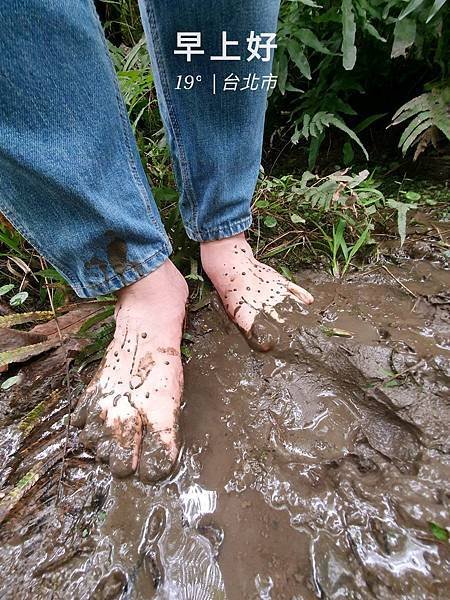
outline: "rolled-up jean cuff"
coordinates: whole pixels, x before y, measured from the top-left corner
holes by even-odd
[[[192,230],[189,226],[185,224],[185,229],[189,238],[195,241],[202,242],[218,240],[231,237],[249,229],[252,223],[252,218],[250,214],[244,218],[237,220],[227,222],[210,229],[201,228],[203,229],[196,231]]]
[[[127,267],[122,273],[94,282],[68,281],[77,295],[81,298],[88,298],[110,294],[124,287],[132,284],[154,271],[166,261],[172,252],[172,247],[168,244],[158,250],[141,262],[132,264],[134,266]]]

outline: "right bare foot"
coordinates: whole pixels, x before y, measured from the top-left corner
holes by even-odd
[[[168,259],[158,269],[135,283],[120,290],[115,311],[116,327],[114,338],[107,350],[96,374],[86,390],[73,417],[74,424],[83,428],[80,438],[83,444],[94,452],[99,460],[109,463],[111,470],[116,476],[125,477],[137,471],[141,480],[148,482],[154,482],[169,475],[179,453],[178,418],[183,382],[180,348],[188,290],[185,280],[172,263]]]

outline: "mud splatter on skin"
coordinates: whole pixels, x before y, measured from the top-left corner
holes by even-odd
[[[142,385],[146,381],[147,377],[155,363],[152,353],[148,351],[144,356],[140,358],[138,366],[136,373],[130,372],[131,377],[130,380],[130,389],[136,389]]]
[[[147,336],[146,332],[136,333],[129,337],[127,324],[123,337],[119,334],[117,340],[113,345],[120,344],[121,351],[127,350],[129,358],[129,365],[125,380],[110,383],[111,375],[104,376],[109,366],[108,357],[110,355],[120,360],[118,350],[108,350],[78,407],[73,416],[73,424],[83,428],[79,438],[86,448],[91,450],[99,461],[108,463],[112,472],[119,478],[127,477],[136,471],[141,480],[149,483],[157,481],[169,475],[173,468],[175,459],[173,447],[169,448],[162,439],[163,434],[171,436],[176,449],[180,447],[177,420],[180,414],[177,407],[172,418],[176,424],[172,427],[159,428],[149,418],[153,405],[156,410],[161,402],[167,411],[167,399],[157,392],[168,387],[167,369],[163,374],[156,375],[157,387],[150,382],[153,369],[171,364],[165,358],[169,356],[180,359],[180,352],[172,347],[157,347],[156,351],[140,352],[140,345]],[[145,386],[151,386],[154,392],[140,390]],[[175,395],[169,401],[175,405]],[[116,416],[112,419],[110,415],[111,409]]]
[[[313,298],[307,291],[286,279],[272,268],[257,261],[248,245],[243,238],[231,249],[226,244],[221,247],[220,253],[202,248],[202,259],[204,268],[215,287],[229,316],[243,332],[253,348],[257,347],[261,351],[268,351],[273,345],[274,341],[271,335],[266,341],[262,332],[263,327],[261,323],[252,330],[258,317],[270,317],[276,321],[281,321],[278,312],[278,306],[285,298],[297,304],[299,314],[303,311],[304,305],[312,302]],[[223,266],[216,263],[219,258],[225,259]]]

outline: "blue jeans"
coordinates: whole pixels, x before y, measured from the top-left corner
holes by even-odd
[[[139,156],[93,0],[1,0],[0,11],[0,210],[35,248],[65,277],[80,298],[107,294],[132,283],[159,267],[171,253],[170,241],[163,226]],[[171,152],[180,199],[180,210],[188,236],[198,242],[230,237],[247,229],[251,223],[250,205],[259,170],[272,49],[250,59],[246,40],[250,33],[275,32],[280,0],[140,0],[140,10],[148,44],[159,104]],[[183,54],[187,46],[179,32],[201,33],[200,47],[195,40],[190,48],[205,53]],[[222,30],[228,40],[240,42],[226,46],[227,55],[241,55],[241,61],[210,59],[222,54]],[[249,74],[259,78],[258,89],[240,89],[250,82]],[[237,76],[241,80],[237,91],[228,85]]]

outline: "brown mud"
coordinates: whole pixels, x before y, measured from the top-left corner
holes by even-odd
[[[449,597],[449,543],[436,537],[436,527],[449,527],[449,449],[450,315],[449,272],[433,261],[405,260],[396,265],[376,266],[340,281],[315,273],[302,273],[300,284],[311,291],[316,301],[303,315],[286,310],[284,327],[269,332],[276,349],[264,354],[250,350],[243,336],[212,305],[191,317],[192,356],[185,367],[185,405],[182,417],[184,448],[176,474],[160,485],[148,486],[133,478],[117,481],[80,446],[75,427],[66,440],[64,372],[51,357],[36,359],[23,367],[22,391],[6,390],[0,398],[1,439],[0,444],[0,592],[3,599],[91,598],[96,599],[240,599],[307,600],[317,598],[441,599]],[[23,415],[44,398],[48,404],[42,420],[30,431],[23,427]],[[89,373],[72,374],[73,397],[79,396]],[[61,456],[66,450],[65,473],[61,481]],[[254,335],[268,335],[262,323]]]

